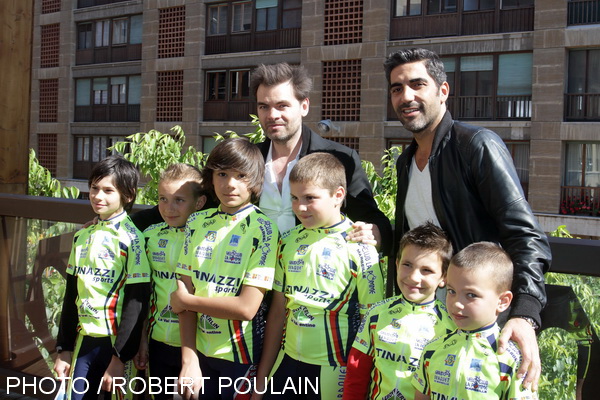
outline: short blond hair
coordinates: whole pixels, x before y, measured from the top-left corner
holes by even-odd
[[[316,152],[301,158],[291,171],[289,181],[297,183],[310,183],[327,190],[333,195],[340,186],[346,190],[346,182],[345,169],[341,162],[332,154],[321,152]]]
[[[481,270],[488,275],[489,280],[495,282],[498,293],[510,290],[511,288],[513,276],[513,263],[508,253],[497,244],[492,242],[477,242],[466,247],[456,254],[451,260],[450,264],[460,268],[471,270]]]
[[[161,174],[159,180],[161,182],[185,181],[190,183],[191,185],[193,196],[197,199],[201,196],[206,194],[202,184],[202,178],[201,171],[196,167],[192,165],[184,163],[175,163],[166,168]]]

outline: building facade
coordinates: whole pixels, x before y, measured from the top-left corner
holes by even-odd
[[[510,149],[528,199],[547,231],[565,223],[572,232],[585,236],[600,236],[597,218],[600,210],[600,0],[242,0],[35,0],[30,142],[41,162],[62,181],[87,191],[86,180],[93,164],[107,155],[106,147],[128,135],[155,129],[166,133],[175,125],[181,125],[189,143],[206,152],[212,149],[214,132],[233,130],[239,133],[252,132],[249,115],[257,109],[248,87],[249,73],[257,64],[285,62],[305,65],[315,82],[306,123],[316,130],[321,120],[331,120],[335,128],[322,134],[356,149],[362,158],[378,164],[384,148],[410,143],[411,134],[402,128],[389,104],[388,89],[382,65],[387,54],[404,47],[423,47],[436,51],[444,61],[451,90],[448,106],[455,119],[487,127],[498,133]]]

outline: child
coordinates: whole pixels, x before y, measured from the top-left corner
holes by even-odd
[[[130,210],[135,199],[139,174],[134,165],[120,156],[111,156],[96,164],[88,181],[90,202],[99,219],[98,223],[83,229],[76,233],[67,269],[67,283],[57,341],[58,356],[54,368],[59,378],[70,376],[75,380],[70,395],[71,399],[96,398],[100,384],[104,390],[111,390],[114,377],[123,377],[124,362],[131,359],[138,349],[142,325],[146,315],[150,288],[150,269],[143,247],[143,235],[131,222],[126,212]]]
[[[421,357],[419,367],[415,373],[412,382],[416,389],[415,400],[428,399],[453,398],[464,399],[537,399],[534,393],[521,387],[521,379],[517,379],[516,375],[521,359],[520,350],[514,342],[509,342],[508,350],[501,355],[497,354],[497,344],[500,330],[496,322],[498,315],[509,307],[512,297],[511,288],[513,273],[513,264],[508,254],[497,245],[490,242],[480,242],[470,245],[462,250],[452,258],[447,274],[447,293],[446,304],[451,317],[458,327],[457,331],[442,337],[426,346]]]
[[[203,172],[203,183],[220,201],[218,208],[209,209],[191,215],[186,226],[186,237],[176,270],[182,275],[178,290],[171,296],[171,306],[180,318],[182,357],[181,376],[195,379],[192,391],[199,391],[198,377],[205,379],[199,397],[209,399],[232,399],[239,392],[250,391],[251,388],[234,387],[237,378],[253,376],[261,353],[264,330],[264,294],[272,287],[279,235],[277,228],[253,203],[260,196],[264,174],[264,161],[257,146],[242,138],[229,138],[218,144],[210,154]],[[185,387],[184,397],[191,395]]]
[[[361,243],[347,242],[346,237],[354,224],[339,211],[347,192],[344,167],[335,156],[327,153],[313,153],[300,159],[289,174],[293,211],[302,224],[283,235],[280,247],[280,260],[276,271],[272,304],[268,316],[263,355],[259,370],[254,398],[258,398],[268,389],[266,398],[290,398],[295,393],[328,400],[341,397],[348,355],[362,317],[370,305],[383,299],[383,281],[377,252],[374,246]],[[274,368],[273,377],[265,389],[265,381],[280,351],[283,352],[280,364]]]
[[[150,226],[145,230],[147,255],[152,271],[152,289],[147,339],[143,335],[140,356],[141,365],[137,365],[138,369],[143,369],[147,350],[149,357],[149,376],[161,378],[160,393],[154,393],[154,400],[171,398],[174,390],[167,387],[165,378],[177,377],[181,369],[181,347],[178,316],[170,309],[170,294],[177,289],[177,280],[175,276],[175,267],[183,246],[185,224],[190,214],[201,209],[207,201],[203,192],[201,172],[195,167],[187,164],[180,163],[169,166],[161,175],[158,186],[158,209],[164,222]]]
[[[444,287],[444,279],[452,253],[452,246],[442,230],[430,222],[408,231],[401,239],[399,256],[396,260],[397,282],[402,295],[382,301],[369,310],[359,330],[350,353],[343,397],[344,400],[359,399],[376,399],[401,398],[412,400],[414,395],[414,388],[411,382],[412,374],[416,369],[423,347],[432,339],[451,332],[456,328],[442,302],[435,299],[437,287]]]

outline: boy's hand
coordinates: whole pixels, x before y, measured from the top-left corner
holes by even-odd
[[[203,386],[202,374],[199,366],[194,363],[189,364],[183,363],[179,378],[179,392],[184,400],[195,400],[199,398],[199,394],[202,393],[202,384]]]
[[[113,386],[113,379],[117,377],[124,377],[124,369],[125,365],[119,358],[113,355],[110,363],[103,376],[102,381],[102,390],[112,392]]]
[[[348,241],[356,242],[360,242],[373,245],[379,250],[381,241],[381,235],[379,229],[377,225],[371,224],[366,223],[361,221],[357,221],[352,225],[353,229],[348,235],[347,238]]]
[[[179,314],[187,309],[185,304],[184,304],[186,296],[190,295],[185,285],[181,280],[177,280],[177,284],[178,286],[176,290],[171,294],[170,303],[173,313]]]
[[[526,320],[517,317],[509,319],[502,330],[499,339],[498,354],[502,354],[506,350],[509,339],[517,343],[520,349],[522,357],[522,363],[516,375],[519,379],[525,376],[523,383],[523,387],[536,392],[538,388],[538,383],[541,371],[541,364],[537,339],[533,327]]]
[[[134,357],[133,360],[136,369],[141,370],[145,370],[147,366],[148,362],[148,343],[146,338],[142,337],[138,351]]]
[[[70,376],[70,371],[72,359],[72,353],[69,351],[63,351],[59,353],[56,359],[53,370],[56,372],[58,378],[62,378]]]

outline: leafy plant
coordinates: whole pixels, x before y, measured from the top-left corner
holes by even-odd
[[[257,116],[253,114],[250,114],[251,119],[251,123],[255,126],[255,131],[248,133],[240,135],[242,136],[246,137],[253,143],[260,143],[264,141],[266,137]],[[225,134],[220,134],[215,132],[215,139],[218,141],[224,140],[227,137],[237,137],[241,136],[232,130],[228,130],[223,133]]]
[[[386,150],[381,158],[382,174],[378,173],[373,163],[363,160],[362,165],[372,187],[374,198],[379,208],[390,220],[393,227],[395,216],[395,204],[397,188],[397,178],[395,166],[396,160],[402,151],[400,147],[393,147]]]
[[[158,183],[160,175],[169,165],[180,162],[190,164],[202,168],[206,156],[191,146],[184,150],[185,136],[183,129],[179,126],[174,126],[171,130],[173,134],[167,134],[154,130],[134,134],[126,137],[126,141],[116,142],[109,150],[115,150],[137,166],[146,183],[139,191],[135,203],[146,204],[156,204],[158,200]]]
[[[28,192],[29,195],[50,197],[77,198],[79,195],[79,189],[75,187],[62,187],[59,181],[51,176],[50,171],[41,165],[36,157],[36,152],[31,148],[29,153]]]

